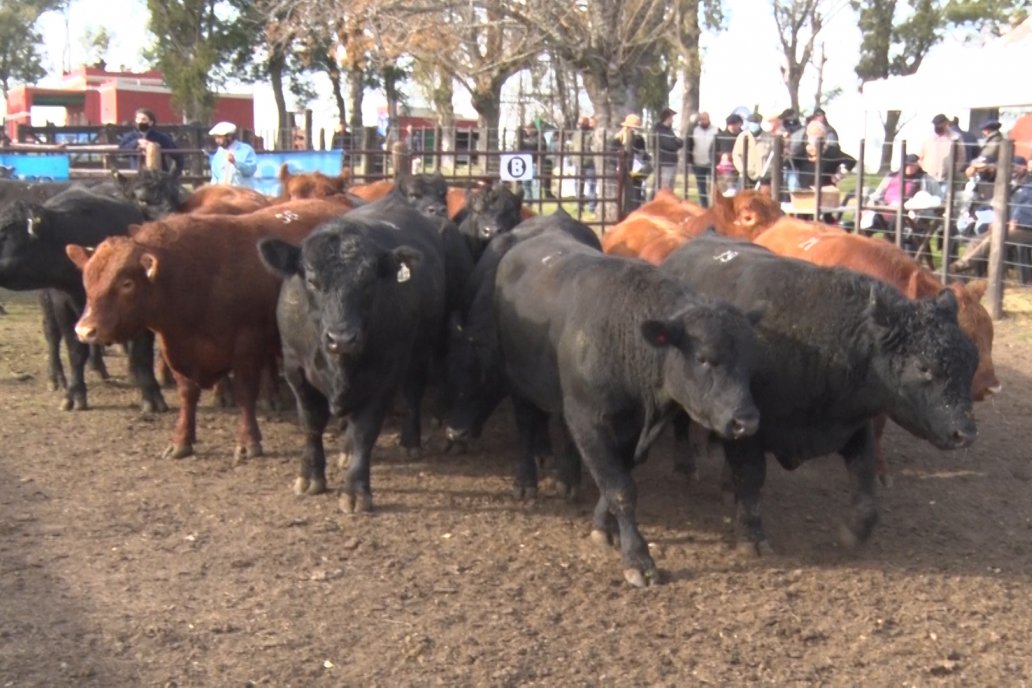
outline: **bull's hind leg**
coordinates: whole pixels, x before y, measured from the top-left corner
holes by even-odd
[[[844,547],[852,547],[868,539],[878,519],[874,491],[875,469],[873,424],[869,422],[847,444],[840,453],[844,457],[850,478],[851,494],[851,509],[847,519],[840,530],[840,540]]]
[[[350,462],[341,488],[340,505],[341,509],[347,512],[360,512],[372,510],[372,500],[370,472],[372,450],[379,435],[390,400],[388,395],[382,395],[351,414],[345,438],[345,446],[351,450]]]
[[[254,458],[262,455],[263,451],[261,443],[262,436],[257,422],[256,409],[261,377],[261,365],[246,367],[235,367],[232,375],[234,395],[237,399],[240,410],[240,418],[238,426],[236,447],[234,453],[234,461],[238,465],[248,458]]]
[[[659,572],[648,550],[648,546],[637,526],[636,517],[637,492],[635,483],[631,475],[631,460],[634,450],[634,442],[614,442],[608,427],[596,425],[593,421],[590,410],[580,410],[567,408],[565,415],[570,432],[586,465],[593,476],[610,514],[615,518],[619,535],[619,541],[623,562],[623,574],[626,581],[636,587],[645,587],[659,582]],[[611,539],[611,532],[605,532],[599,535],[593,530],[592,539]],[[598,522],[602,517],[597,507],[595,515],[595,531],[602,525]]]
[[[731,472],[731,480],[734,491],[736,506],[735,529],[736,549],[741,555],[756,556],[773,552],[763,529],[760,507],[760,494],[765,480],[766,460],[760,446],[753,439],[747,439],[724,443],[725,456]]]
[[[533,499],[537,496],[538,484],[538,472],[536,459],[537,449],[540,444],[539,434],[548,432],[548,415],[514,392],[512,399],[515,418],[520,438],[520,454],[513,493],[517,499]]]
[[[562,433],[562,442],[556,464],[557,493],[568,499],[574,499],[578,495],[582,479],[581,458],[576,446],[564,421],[560,418],[560,425]],[[544,435],[548,434],[547,423],[544,428]]]
[[[173,442],[163,453],[163,458],[184,458],[194,454],[194,444],[196,440],[196,413],[201,390],[197,384],[179,373],[173,371],[180,403],[180,407]]]
[[[135,337],[127,343],[127,349],[130,379],[139,388],[141,397],[141,409],[144,413],[165,412],[169,410],[161,392],[159,383],[155,376],[154,365],[154,334],[148,331]]]
[[[323,434],[330,418],[329,405],[325,396],[305,379],[301,371],[288,372],[288,381],[296,397],[298,412],[305,432],[305,445],[301,456],[300,471],[294,485],[294,493],[300,495],[316,495],[326,491],[326,461],[323,440]]]
[[[62,407],[65,410],[84,410],[88,408],[85,378],[85,369],[89,356],[90,347],[78,340],[74,327],[78,316],[67,309],[59,309],[57,313],[57,321],[65,343],[70,365],[70,381]]]
[[[51,390],[56,391],[60,389],[66,389],[68,385],[60,356],[60,346],[62,336],[55,311],[55,307],[47,290],[39,290],[39,302],[42,314],[42,326],[47,347],[48,377],[51,384]]]
[[[427,363],[420,361],[413,361],[407,374],[401,390],[406,406],[406,411],[401,433],[400,443],[410,458],[415,459],[420,456],[421,448],[421,405],[427,381]]]

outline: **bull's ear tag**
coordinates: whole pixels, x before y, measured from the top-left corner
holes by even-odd
[[[407,282],[411,277],[411,272],[409,268],[406,264],[402,263],[398,271],[397,276],[397,282],[400,283]]]
[[[39,238],[38,227],[40,223],[40,218],[36,216],[30,216],[27,220],[27,232],[30,237],[35,238]]]
[[[737,251],[727,250],[713,257],[715,260],[722,263],[726,263],[731,261],[739,255]]]

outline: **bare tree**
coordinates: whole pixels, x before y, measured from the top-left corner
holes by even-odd
[[[796,111],[800,112],[799,89],[806,68],[811,62],[815,40],[822,29],[823,21],[822,8],[823,0],[771,0],[780,41],[785,58],[785,63],[781,68],[782,75],[789,93],[792,108]]]
[[[699,43],[702,28],[721,30],[724,26],[724,19],[720,0],[676,0],[672,5],[673,16],[671,24],[672,31],[669,39],[672,46],[677,68],[683,87],[681,110],[686,116],[682,117],[683,136],[688,136],[688,113],[699,113],[701,100],[700,85],[702,64],[699,49]]]

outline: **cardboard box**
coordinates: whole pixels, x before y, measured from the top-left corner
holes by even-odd
[[[813,189],[804,189],[791,192],[790,196],[793,212],[800,213],[814,213],[816,209],[816,191]],[[839,206],[841,198],[840,192],[836,186],[823,186],[821,192],[821,206],[822,210],[835,208]]]

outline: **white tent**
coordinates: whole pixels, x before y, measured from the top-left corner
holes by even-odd
[[[1032,59],[1032,16],[1007,34],[981,45],[955,44],[936,51],[926,59],[915,74],[867,82],[862,89],[868,110],[911,110],[915,108],[952,112],[982,108],[1013,108],[1032,107],[1032,82],[1024,77],[1023,71]]]
[[[961,127],[976,128],[981,121],[971,121],[973,110],[1001,109],[1001,120],[1015,118],[1024,112],[1032,112],[1032,81],[1024,77],[1023,71],[1032,59],[1032,17],[1004,35],[981,44],[944,43],[932,51],[915,74],[864,83],[862,94],[867,144],[866,164],[877,165],[883,134],[882,118],[887,110],[900,110],[903,116],[897,142],[906,140],[909,150],[915,150],[931,133],[931,119],[941,112],[949,117],[958,116]]]

